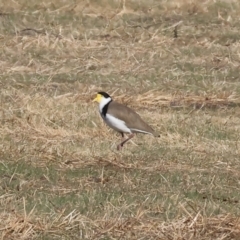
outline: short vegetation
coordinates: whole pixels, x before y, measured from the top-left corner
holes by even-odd
[[[240,24],[239,20],[240,4],[239,0],[148,0],[102,0],[96,1],[56,0],[48,1],[22,0],[16,1],[2,0],[0,4],[0,126],[0,238],[4,240],[60,239],[65,240],[75,239],[188,240],[227,240],[240,239],[240,139],[240,41]],[[119,152],[115,149],[122,136],[105,126],[98,112],[98,106],[91,101],[99,90],[107,92],[116,100],[133,108],[162,136],[156,139],[148,135],[138,135]]]

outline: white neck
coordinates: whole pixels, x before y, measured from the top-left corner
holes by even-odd
[[[101,114],[102,112],[102,110],[105,105],[109,103],[112,99],[110,97],[108,98],[104,98],[104,96],[99,104],[99,110]]]

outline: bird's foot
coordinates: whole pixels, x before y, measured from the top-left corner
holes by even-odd
[[[123,147],[122,144],[118,144],[120,145],[117,145],[117,150],[120,151],[121,151]]]

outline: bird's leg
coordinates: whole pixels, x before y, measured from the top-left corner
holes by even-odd
[[[120,133],[122,137],[122,143],[125,139],[124,134],[125,133],[121,132]],[[117,150],[121,150],[122,146],[121,147],[121,142],[118,146],[117,144]]]
[[[128,138],[124,140],[117,146],[117,150],[121,150],[121,149],[126,142],[130,140],[130,139],[134,137],[134,133],[133,133],[131,134],[130,134]],[[123,134],[122,133],[122,135],[123,135]]]

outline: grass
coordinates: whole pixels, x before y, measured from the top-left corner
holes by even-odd
[[[0,30],[0,79],[0,177],[0,235],[1,239],[176,239],[240,239],[239,211],[240,207],[239,181],[240,85],[238,80],[239,72],[239,16],[240,4],[236,1],[207,1],[203,2],[183,0],[173,1],[113,1],[106,0],[82,2],[78,1],[30,1],[22,0],[17,2],[1,1]],[[139,135],[126,145],[122,152],[115,151],[121,136],[104,125],[92,100],[98,90],[103,90],[112,95],[114,99],[133,108],[162,135],[158,140],[144,135]]]

